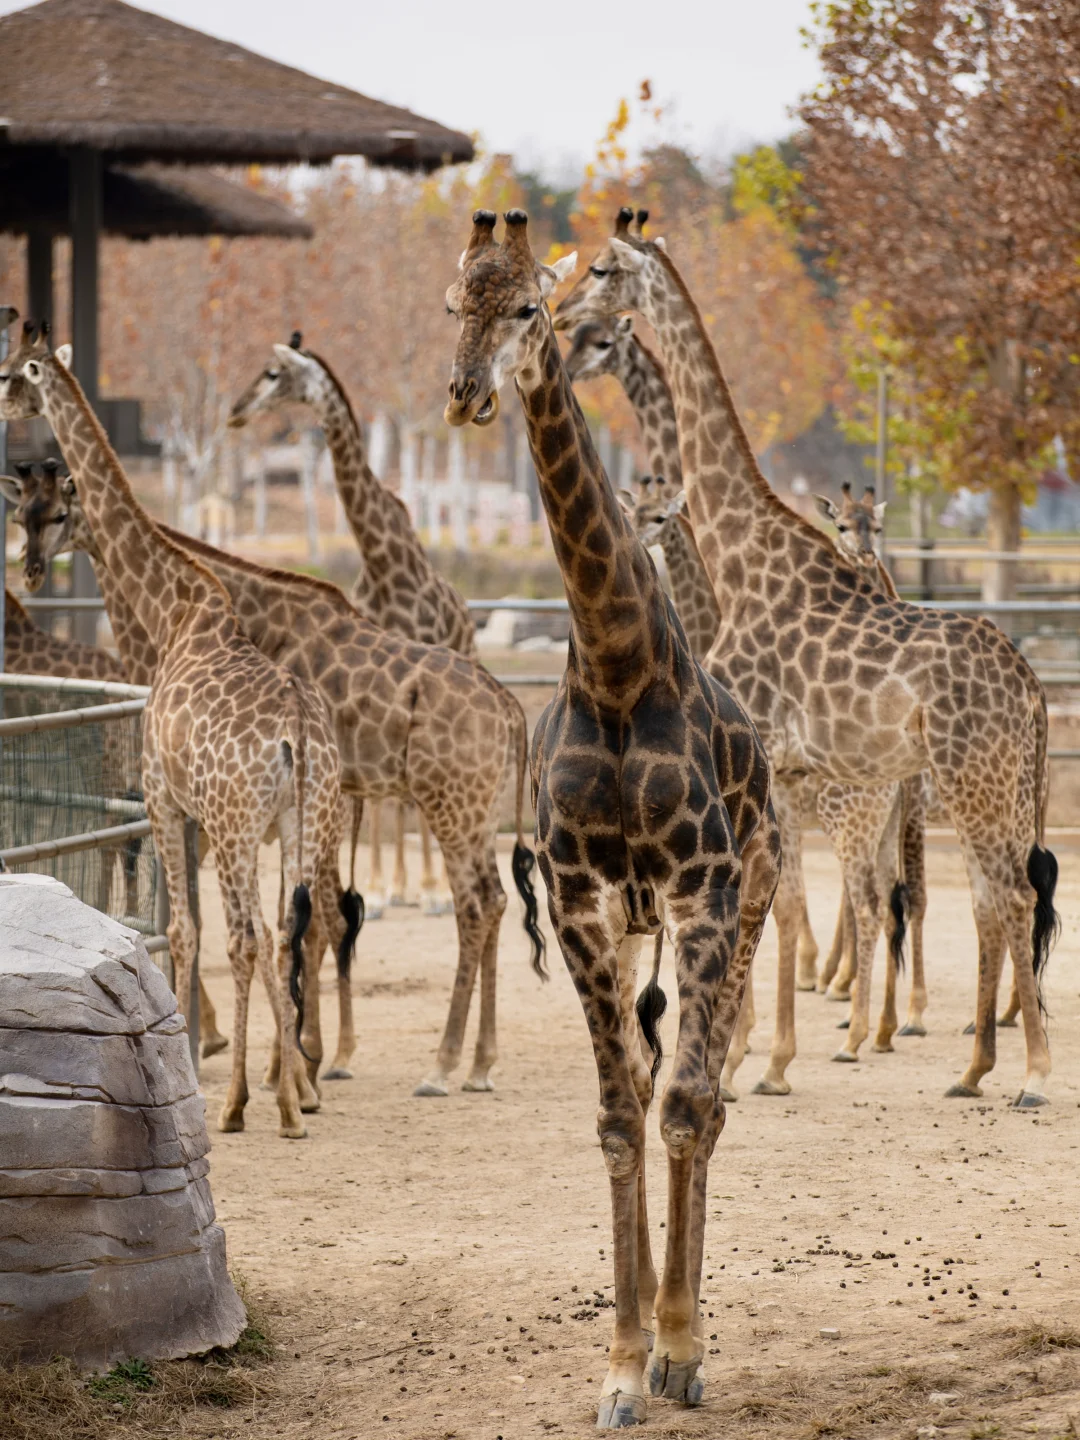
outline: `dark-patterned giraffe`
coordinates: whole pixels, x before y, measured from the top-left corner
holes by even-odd
[[[260,413],[299,404],[311,408],[325,436],[343,509],[361,554],[362,566],[351,597],[357,609],[381,628],[426,644],[441,645],[476,659],[475,624],[461,595],[433,566],[411,522],[405,505],[380,482],[369,466],[363,434],[346,391],[326,360],[302,346],[301,333],[294,332],[289,345],[274,345],[274,358],[240,395],[230,412],[229,425],[240,428]],[[420,828],[422,855],[421,906],[428,914],[441,912],[431,860],[430,832],[422,816]],[[371,817],[372,889],[375,908],[381,908],[383,893],[381,850],[381,806],[374,806]],[[397,807],[395,871],[389,896],[390,903],[403,903],[405,896],[404,807]]]
[[[1028,1068],[1017,1105],[1042,1105],[1050,1062],[1039,1002],[1039,975],[1058,925],[1053,900],[1058,864],[1044,844],[1048,768],[1046,700],[1031,668],[1005,635],[989,622],[899,603],[862,570],[844,565],[834,544],[780,501],[760,472],[700,314],[664,245],[629,234],[630,211],[623,211],[615,234],[561,307],[560,322],[570,328],[584,320],[636,309],[652,325],[674,397],[689,515],[723,618],[708,667],[725,678],[759,724],[777,776],[804,772],[863,786],[885,785],[929,769],[960,836],[972,887],[980,956],[975,1045],[971,1065],[949,1094],[975,1096],[996,1055],[994,1003],[1007,944],[1012,955],[1024,1018]],[[861,939],[848,1051],[854,1055],[868,1032],[870,947]],[[884,897],[868,894],[858,924],[877,939]]]
[[[196,933],[187,902],[184,817],[195,817],[211,841],[224,902],[235,993],[232,1082],[218,1122],[221,1130],[242,1130],[248,1093],[246,1071],[247,1010],[252,975],[258,963],[275,1006],[283,1062],[278,1087],[281,1135],[292,1139],[306,1134],[301,1107],[317,1108],[318,1101],[294,1052],[295,1021],[288,980],[298,965],[301,941],[328,867],[335,866],[339,832],[339,761],[329,720],[320,698],[258,652],[240,630],[227,593],[216,577],[162,535],[136,500],[99,422],[71,371],[69,346],[51,355],[43,341],[19,348],[13,361],[0,367],[0,412],[9,418],[45,414],[75,478],[83,508],[107,569],[123,590],[158,650],[158,667],[143,718],[143,791],[158,853],[165,869],[171,912],[168,933],[182,1007],[187,1001]],[[271,829],[281,837],[287,907],[276,959],[258,894],[258,846]]]
[[[604,475],[562,362],[545,300],[575,260],[542,267],[530,253],[524,212],[510,211],[503,244],[494,241],[495,215],[480,210],[446,304],[461,324],[445,416],[450,424],[490,424],[498,413],[498,386],[514,378],[571,614],[567,671],[535,730],[532,759],[539,856],[553,925],[586,1014],[601,1086],[598,1131],[611,1185],[615,1259],[615,1330],[597,1418],[602,1429],[643,1421],[646,1330],[655,1321],[650,1389],[692,1404],[701,1399],[704,1335],[698,1302],[704,1234],[707,1164],[725,1115],[716,1090],[750,963],[777,883],[779,854],[764,753],[745,714],[698,666],[647,553],[637,540]],[[661,1104],[661,1132],[668,1150],[669,1180],[665,1267],[659,1290],[651,1262],[645,1208],[644,1117],[653,1092],[635,1013],[635,972],[641,938],[663,930],[672,940],[678,977],[679,1029],[672,1073]],[[642,1010],[653,1030],[649,987]]]
[[[514,776],[517,842],[511,863],[515,884],[525,905],[525,929],[532,943],[533,966],[542,974],[543,939],[535,925],[536,902],[529,876],[534,861],[522,840],[523,791],[527,761],[526,721],[520,703],[477,663],[442,648],[412,643],[379,629],[359,614],[335,586],[301,575],[255,565],[164,527],[165,536],[193,553],[226,586],[243,629],[259,648],[320,692],[332,717],[342,762],[342,789],[355,803],[410,798],[427,817],[448,861],[459,940],[458,966],[446,1026],[434,1067],[415,1092],[422,1096],[446,1096],[450,1075],[460,1060],[471,997],[480,976],[480,1017],[474,1059],[463,1089],[477,1092],[493,1090],[490,1072],[496,1060],[496,994],[498,934],[506,901],[494,857],[500,802],[508,776]],[[69,547],[98,552],[73,487],[24,504],[15,517],[29,519],[27,550],[42,561]],[[322,1078],[346,1078],[355,1040],[348,958],[352,936],[330,933],[339,961],[339,1036],[334,1065]],[[303,1046],[315,1065],[323,1053],[315,982],[310,982],[304,1011]],[[139,644],[137,619],[123,616],[124,597],[105,584],[103,593],[115,625],[118,619],[130,642]],[[342,892],[337,887],[324,903],[324,913],[337,914]],[[316,930],[310,944],[316,965],[326,940]],[[266,1080],[276,1078],[276,1050]],[[158,659],[148,656],[152,675]]]

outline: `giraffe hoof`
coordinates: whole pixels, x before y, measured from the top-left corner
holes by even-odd
[[[837,1024],[836,1028],[842,1030],[848,1030],[850,1027],[850,1017],[846,1017]]]
[[[791,1084],[785,1080],[776,1081],[763,1077],[754,1087],[752,1093],[757,1095],[774,1096],[785,1096],[791,1093]]]
[[[279,1126],[279,1137],[281,1138],[297,1140],[306,1138],[308,1133],[306,1127],[301,1122],[300,1124],[288,1125],[283,1124]]]
[[[206,1038],[201,1042],[200,1053],[203,1060],[207,1059],[228,1048],[229,1042],[228,1036],[217,1034]]]
[[[353,1079],[353,1072],[345,1066],[336,1066],[324,1072],[320,1078],[324,1081],[336,1081]]]
[[[945,1098],[980,1098],[983,1093],[979,1087],[966,1085],[960,1081],[952,1086],[946,1091]]]
[[[814,992],[817,988],[816,977],[812,979],[804,979],[796,981],[795,989],[800,992]]]
[[[857,1063],[858,1059],[858,1055],[847,1049],[841,1049],[833,1055],[832,1060],[837,1063]]]
[[[830,1001],[840,1003],[849,1003],[851,999],[850,989],[844,990],[836,990],[830,985],[825,991],[825,998]]]
[[[1017,1028],[1017,1020],[1015,1016],[1010,1016],[1006,1015],[997,1019],[996,1024],[998,1028]]]
[[[701,1404],[704,1392],[704,1379],[701,1357],[693,1358],[687,1361],[673,1361],[667,1356],[653,1359],[649,1372],[649,1385],[651,1394],[671,1399],[690,1406]]]
[[[408,903],[404,892],[394,892],[389,897],[388,902],[389,908],[402,908],[407,907]]]
[[[600,1430],[610,1430],[628,1427],[644,1423],[647,1412],[647,1403],[644,1396],[617,1391],[601,1398],[597,1415],[596,1428]]]
[[[976,1032],[976,1025],[974,1020],[967,1025],[962,1033],[966,1036],[969,1035],[974,1035]]]
[[[1013,1102],[1010,1108],[1019,1110],[1024,1109],[1037,1108],[1048,1104],[1048,1098],[1037,1092],[1022,1090]]]
[[[462,1091],[473,1093],[489,1093],[495,1090],[494,1082],[488,1076],[480,1077],[474,1077],[470,1076],[462,1083]]]
[[[220,1133],[238,1133],[243,1131],[245,1127],[243,1112],[235,1113],[223,1108],[219,1116],[217,1127]]]
[[[416,1087],[413,1092],[414,1097],[431,1097],[444,1098],[448,1096],[448,1087],[444,1081],[425,1080]]]
[[[321,1101],[318,1096],[307,1096],[300,1099],[299,1104],[299,1108],[302,1114],[309,1114],[318,1113],[321,1107]]]
[[[382,902],[368,902],[365,896],[365,906],[364,923],[366,924],[374,920],[383,919],[384,909]]]
[[[872,1048],[874,1053],[894,1053],[894,1047],[890,1041],[875,1041]]]
[[[919,1022],[911,1022],[909,1021],[897,1031],[898,1036],[905,1037],[915,1036],[918,1037],[925,1037],[928,1033],[925,1027]]]
[[[718,1088],[718,1098],[726,1104],[737,1103],[739,1097],[736,1093],[722,1084]]]

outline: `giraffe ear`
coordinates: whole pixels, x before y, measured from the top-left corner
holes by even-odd
[[[666,239],[662,236],[658,236],[651,242],[656,248],[665,253],[667,252]]]
[[[879,522],[883,524],[888,501],[883,501],[874,505],[873,510],[875,519]]]
[[[614,328],[618,336],[627,336],[633,331],[633,316],[629,314],[617,318]]]
[[[687,509],[686,495],[684,490],[679,490],[671,499],[667,507],[667,514],[672,517],[686,517]]]
[[[55,357],[64,368],[70,370],[72,365],[73,355],[73,346],[69,342],[57,347],[54,353]]]
[[[7,475],[0,475],[0,495],[9,503],[18,507],[22,502],[22,489],[20,479]]]
[[[65,499],[69,504],[78,500],[77,492],[74,480],[72,476],[69,474],[63,478],[61,485],[61,490]]]
[[[831,498],[819,494],[815,494],[814,499],[816,507],[821,515],[825,518],[835,523],[838,517],[839,511],[835,503]]]
[[[274,343],[273,349],[276,356],[284,367],[294,371],[303,371],[310,367],[310,359],[300,351],[288,345]]]
[[[635,498],[633,493],[624,488],[620,488],[616,493],[616,498],[624,514],[632,518],[635,508]]]
[[[624,241],[612,236],[610,243],[614,255],[622,269],[637,272],[643,268],[645,258],[643,253]]]
[[[552,266],[541,265],[539,281],[542,296],[546,299],[552,293],[556,286],[572,274],[577,264],[577,252],[575,251],[567,255],[559,258]]]

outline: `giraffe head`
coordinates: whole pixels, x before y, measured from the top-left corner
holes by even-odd
[[[850,481],[841,484],[842,499],[839,505],[828,497],[820,495],[814,496],[819,512],[836,526],[838,549],[848,561],[860,567],[870,569],[876,568],[878,561],[878,548],[884,528],[884,516],[887,502],[874,503],[875,487],[867,486],[861,501],[857,502],[852,498]]]
[[[278,344],[273,345],[274,358],[245,389],[233,405],[228,420],[228,426],[235,428],[243,427],[259,412],[276,410],[291,404],[315,404],[321,396],[327,383],[327,376],[318,358],[302,348],[302,333],[294,330],[288,345]]]
[[[99,559],[99,552],[78,500],[74,483],[66,467],[59,461],[51,458],[38,462],[26,462],[15,465],[16,475],[0,477],[0,491],[14,507],[14,520],[26,533],[23,561],[25,585],[32,594],[41,588],[46,576],[48,564],[55,556],[80,549]]]
[[[605,247],[595,258],[585,273],[556,309],[555,328],[561,330],[573,328],[586,321],[603,320],[633,309],[647,315],[649,268],[660,263],[657,256],[665,250],[664,240],[646,241],[641,232],[648,212],[638,211],[638,232],[630,231],[636,214],[628,207],[622,207],[618,213],[613,234]]]
[[[683,523],[682,518],[685,514],[685,492],[662,477],[645,476],[637,483],[636,492],[620,491],[620,500],[641,543],[647,548],[662,543],[669,526]]]
[[[36,386],[29,383],[24,372],[24,365],[28,358],[47,349],[48,327],[26,320],[19,342],[5,360],[0,363],[0,421],[34,418],[42,413],[40,396]]]
[[[566,370],[572,382],[595,378],[607,374],[617,374],[625,365],[633,328],[633,316],[625,315],[615,319],[608,318],[584,322],[575,329],[565,361]]]
[[[498,389],[506,380],[519,376],[534,363],[549,332],[551,323],[545,302],[559,282],[571,274],[576,264],[576,252],[560,259],[552,266],[542,265],[533,256],[527,236],[526,212],[514,209],[505,214],[505,235],[501,244],[494,241],[495,214],[481,209],[474,213],[472,235],[459,263],[460,275],[446,292],[447,310],[459,320],[460,332],[444,416],[449,425],[490,424],[499,413]]]

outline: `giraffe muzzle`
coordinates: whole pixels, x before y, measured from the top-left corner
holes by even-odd
[[[497,391],[491,390],[483,401],[479,398],[483,392],[473,377],[468,377],[462,384],[452,381],[450,385],[450,398],[444,410],[444,418],[448,424],[458,427],[471,423],[483,427],[493,422],[499,414],[499,401]]]

